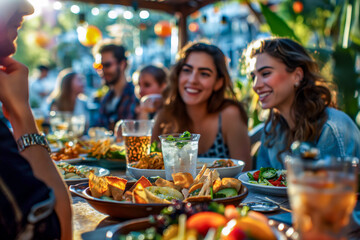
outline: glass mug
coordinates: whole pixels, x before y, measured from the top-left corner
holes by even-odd
[[[293,220],[295,229],[299,232],[301,239],[311,239],[328,238],[343,239],[343,229],[348,224],[350,215],[354,208],[356,203],[357,179],[358,159],[354,157],[339,158],[331,157],[320,159],[304,159],[297,156],[285,155],[285,163],[287,170],[288,192],[291,206],[293,210]]]
[[[126,152],[126,157],[127,165],[137,162],[142,158],[150,154],[151,139],[153,124],[154,126],[154,120],[123,120],[121,122],[122,136],[124,140]]]

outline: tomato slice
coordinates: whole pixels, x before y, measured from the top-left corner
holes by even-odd
[[[254,181],[258,181],[260,172],[260,170],[257,171],[253,173],[253,178],[256,180]]]

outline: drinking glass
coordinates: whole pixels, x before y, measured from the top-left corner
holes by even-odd
[[[150,94],[141,98],[140,103],[140,105],[145,112],[149,113],[153,113],[157,111],[162,105],[163,99],[161,94]]]
[[[35,122],[39,131],[43,132],[42,124],[44,123],[45,119],[45,115],[41,109],[37,108],[33,109],[32,108],[33,117],[34,115]]]
[[[142,158],[150,154],[151,138],[154,121],[152,120],[123,120],[121,123],[122,131],[122,135],[124,139],[126,152],[126,157],[127,165],[137,162]]]
[[[50,114],[50,123],[51,129],[55,136],[59,137],[57,138],[61,138],[67,136],[68,136],[68,132],[71,121],[71,116],[73,115],[69,112],[55,111],[51,111]]]
[[[172,173],[187,172],[191,174],[195,179],[196,175],[196,165],[198,153],[198,145],[200,134],[193,134],[187,139],[182,138],[180,133],[176,133],[174,134],[166,134],[159,136],[161,141],[161,145],[164,163],[165,171],[165,175],[167,180],[172,180]],[[171,135],[173,137],[168,137]]]
[[[76,137],[78,137],[82,136],[85,130],[86,120],[86,119],[85,115],[75,115],[71,117],[71,123],[70,130],[72,134]]]
[[[354,208],[356,203],[357,177],[358,159],[354,157],[339,158],[329,157],[322,159],[304,159],[298,156],[290,155],[285,155],[285,163],[287,170],[288,192],[291,206],[293,210],[292,216],[295,229],[299,232],[301,239],[315,239],[326,238],[344,239],[344,233],[343,228],[348,224],[350,215]]]

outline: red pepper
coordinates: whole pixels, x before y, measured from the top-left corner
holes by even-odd
[[[256,180],[254,181],[258,181],[260,172],[260,170],[257,171],[253,173],[253,178]]]

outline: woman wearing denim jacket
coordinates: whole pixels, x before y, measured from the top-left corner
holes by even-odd
[[[258,95],[263,109],[270,109],[269,117],[266,122],[261,140],[262,144],[259,150],[256,167],[272,167],[280,169],[285,168],[279,155],[289,150],[292,143],[297,140],[313,143],[320,151],[320,156],[330,155],[339,157],[352,156],[360,157],[360,132],[354,122],[344,113],[334,108],[336,104],[324,79],[319,72],[318,66],[302,46],[292,40],[284,38],[260,39],[250,44],[244,54],[247,59],[248,68],[253,81],[253,89]]]

